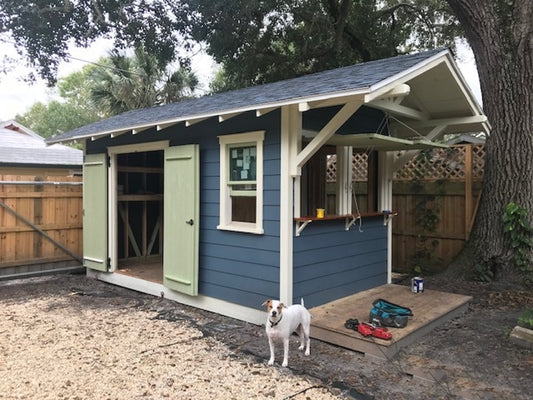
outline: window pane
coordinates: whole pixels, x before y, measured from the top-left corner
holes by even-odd
[[[256,196],[248,197],[234,196],[231,197],[232,201],[232,221],[237,222],[245,222],[256,223]]]
[[[229,151],[230,161],[229,165],[230,171],[230,181],[256,181],[256,146],[246,146],[244,147],[230,147]]]

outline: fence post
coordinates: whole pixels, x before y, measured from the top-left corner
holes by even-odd
[[[471,227],[472,213],[472,167],[473,169],[472,160],[472,145],[464,145],[465,153],[465,240],[467,240],[469,236]]]

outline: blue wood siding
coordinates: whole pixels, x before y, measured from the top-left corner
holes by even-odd
[[[104,138],[88,142],[88,152],[105,152],[108,146],[112,146],[164,140],[170,140],[170,145],[200,144],[200,196],[199,293],[204,295],[259,309],[265,299],[279,297],[279,209],[280,137],[280,111],[278,110],[259,118],[253,112],[245,113],[220,124],[215,117],[188,127],[181,123],[159,131],[151,129],[135,135],[125,134],[112,139]],[[263,235],[259,235],[218,230],[219,218],[219,135],[248,132],[257,130],[265,130],[264,152]],[[137,150],[142,151],[142,146]]]
[[[169,139],[171,145],[200,144],[200,197],[199,290],[200,294],[259,309],[265,298],[279,298],[280,252],[279,234],[280,198],[280,110],[258,118],[252,112],[244,113],[220,124],[214,117],[189,127],[182,123],[167,128],[161,131],[150,129],[134,135],[126,134],[113,138],[106,137],[92,141],[87,141],[87,154],[105,152],[107,147],[130,144],[139,144],[138,150],[142,152],[142,143]],[[299,303],[302,296],[309,308],[370,288],[386,283],[387,275],[387,230],[381,217],[364,218],[361,233],[356,224],[346,233],[343,220],[314,222],[307,226],[299,237],[294,237],[294,291],[294,302]],[[219,135],[242,133],[256,130],[265,130],[264,152],[263,235],[250,234],[218,230],[219,218]]]
[[[303,297],[307,307],[313,307],[322,304],[371,288],[387,283],[387,227],[383,225],[383,217],[363,218],[360,232],[358,224],[353,225],[349,231],[344,231],[344,220],[311,222],[303,231],[300,236],[294,238],[294,271],[293,280],[294,284],[293,301],[298,304]]]
[[[200,161],[201,165],[200,224],[199,293],[208,296],[259,309],[264,299],[279,296],[279,212],[280,112],[274,112],[258,119],[251,111],[221,124],[214,118],[184,129],[188,133],[184,137],[183,128],[175,130],[175,134],[171,135],[171,145],[178,145],[187,142],[199,143],[201,148]],[[264,190],[263,194],[264,234],[259,235],[218,230],[219,218],[219,181],[220,177],[219,160],[219,135],[241,133],[256,130],[266,130],[264,145]]]

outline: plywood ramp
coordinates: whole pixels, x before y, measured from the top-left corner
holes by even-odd
[[[422,293],[414,294],[409,286],[391,284],[381,286],[334,301],[310,310],[313,316],[311,331],[311,337],[369,355],[381,358],[390,358],[403,347],[414,343],[422,336],[466,310],[471,297],[467,296],[431,290],[426,290]],[[392,335],[392,340],[387,341],[371,337],[366,338],[356,331],[345,328],[344,323],[348,318],[356,318],[361,322],[368,322],[369,314],[373,301],[379,298],[385,299],[391,302],[411,309],[415,316],[409,318],[408,325],[404,328],[388,328]]]

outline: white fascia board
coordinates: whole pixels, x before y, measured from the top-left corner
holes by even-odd
[[[412,67],[381,81],[370,87],[370,91],[365,97],[365,103],[368,103],[382,96],[393,89],[400,84],[405,83],[414,77],[423,73],[441,63],[444,62],[445,57],[449,56],[450,54],[448,50],[444,50],[431,57],[417,64]]]
[[[460,88],[464,94],[474,115],[479,116],[485,115],[481,106],[478,102],[475,96],[466,82],[455,61],[450,55],[447,59],[447,64],[450,69]],[[489,135],[491,127],[490,124],[487,120],[484,125],[485,133]]]
[[[185,115],[172,119],[154,121],[144,124],[135,125],[77,136],[60,140],[48,140],[49,144],[68,142],[81,139],[102,137],[120,132],[131,131],[138,131],[159,126],[168,126],[182,122],[186,122],[187,126],[197,123],[212,117],[222,118],[226,115],[236,114],[251,111],[256,111],[256,115],[260,114],[262,109],[268,112],[286,105],[319,102],[327,100],[331,103],[340,104],[346,104],[347,100],[354,101],[362,100],[365,95],[369,93],[369,88],[365,88],[339,92],[328,93],[312,96],[300,98],[293,98],[277,102],[252,105],[235,109],[221,110],[200,114]]]
[[[485,116],[481,107],[467,84],[449,50],[444,50],[416,65],[374,85],[370,89],[370,93],[365,96],[365,103],[368,103],[384,95],[398,85],[406,82],[436,66],[441,63],[445,63],[449,69],[456,82],[462,91],[471,109],[473,116]],[[482,125],[486,134],[490,134],[490,123],[486,120]]]

